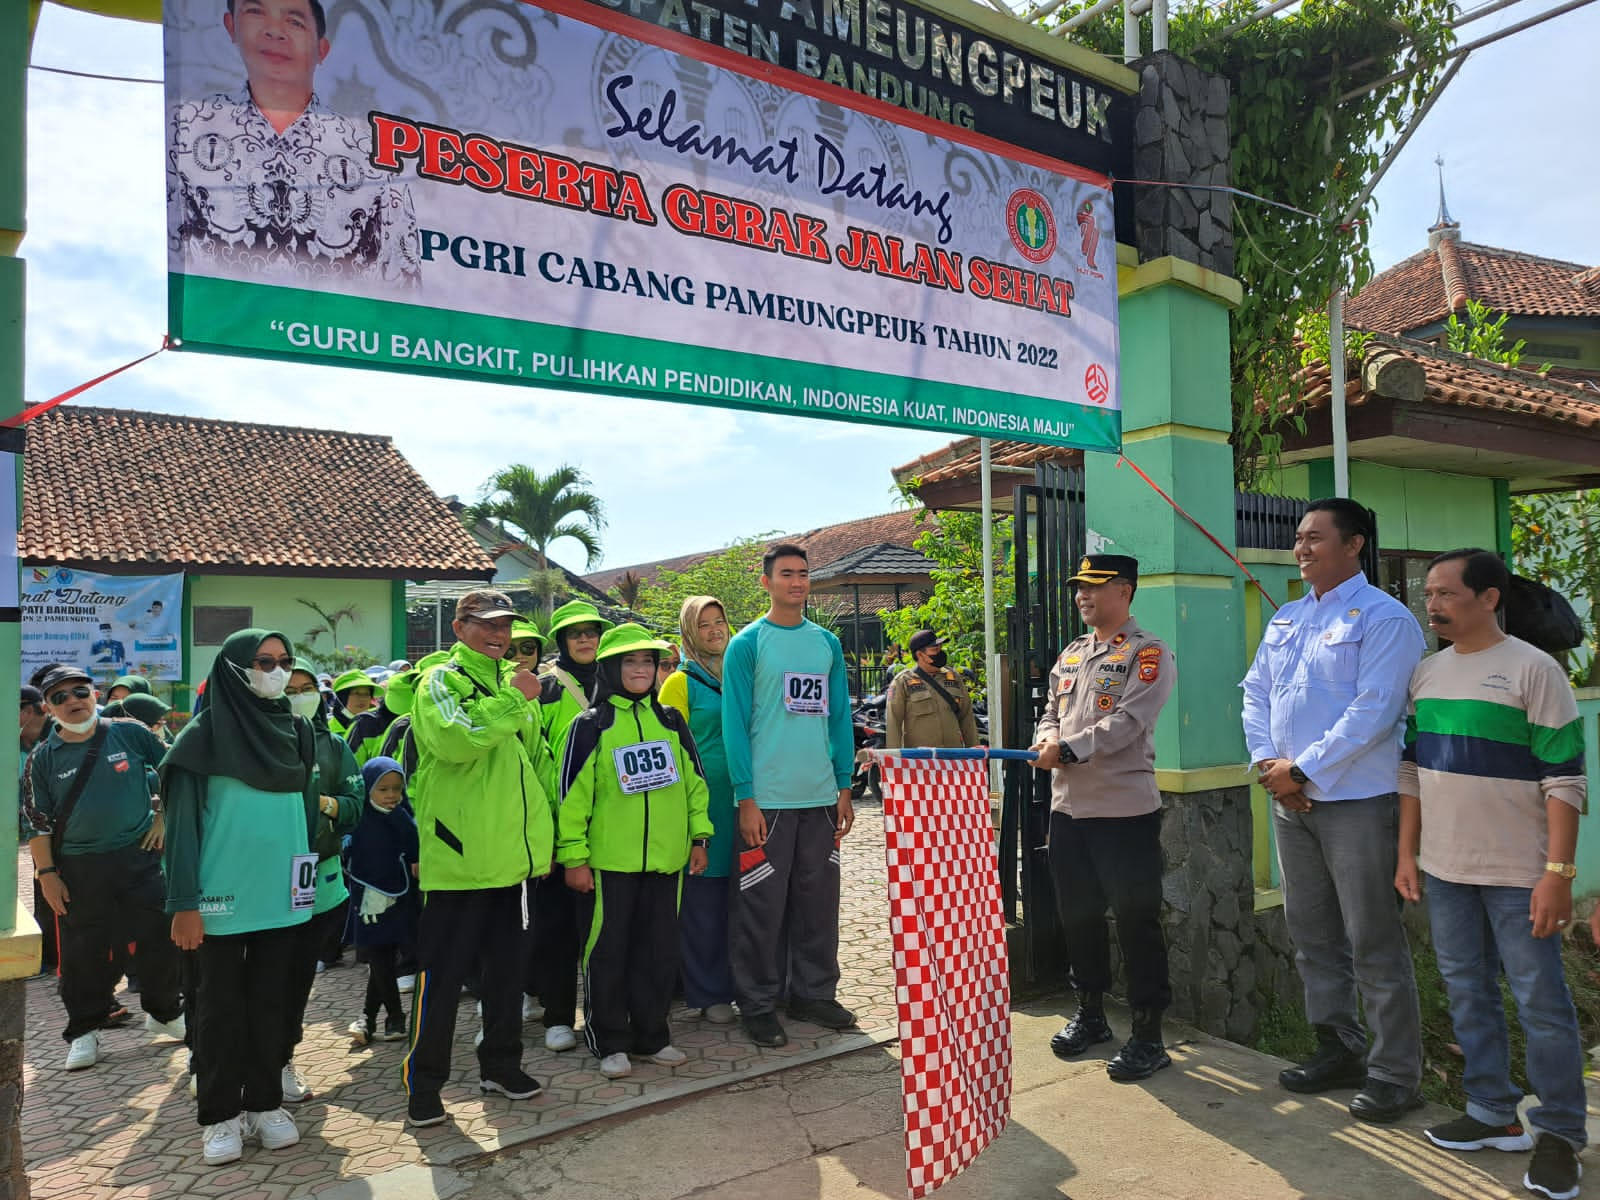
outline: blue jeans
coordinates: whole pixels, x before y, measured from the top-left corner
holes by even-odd
[[[1534,939],[1529,920],[1531,889],[1457,884],[1426,875],[1434,951],[1448,994],[1455,1035],[1465,1058],[1464,1086],[1469,1116],[1492,1125],[1514,1123],[1523,1093],[1511,1082],[1508,1033],[1498,977],[1502,968],[1514,997],[1526,1039],[1526,1073],[1541,1103],[1528,1112],[1529,1123],[1537,1130],[1554,1134],[1581,1150],[1586,1145],[1586,1096],[1582,1073],[1584,1058],[1575,1009],[1565,980],[1559,935]]]

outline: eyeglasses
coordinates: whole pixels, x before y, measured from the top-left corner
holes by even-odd
[[[275,666],[287,671],[294,669],[296,660],[291,656],[279,657],[275,658],[269,655],[261,655],[252,660],[256,668],[264,672],[272,670]]]
[[[86,685],[81,685],[68,689],[62,689],[51,694],[48,698],[50,703],[57,706],[65,703],[69,698],[88,699],[93,693],[93,689]]]
[[[521,656],[535,656],[541,653],[541,643],[536,640],[528,639],[513,644],[512,648],[514,653]]]
[[[571,629],[567,634],[568,640],[598,640],[601,636],[601,631],[597,628],[590,626]]]

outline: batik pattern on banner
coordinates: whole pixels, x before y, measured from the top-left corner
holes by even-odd
[[[895,960],[901,1053],[908,1191],[911,1197],[924,1197],[965,1169],[1005,1126],[1010,1110],[1012,1067],[1009,972],[986,763],[982,760],[912,760],[890,755],[881,760],[891,930]]]
[[[1113,199],[1107,176],[1057,158],[1067,130],[1053,114],[1024,146],[949,122],[756,56],[804,29],[756,31],[747,53],[687,36],[673,22],[582,0],[484,4],[479,0],[350,0],[327,6],[325,28],[259,32],[263,12],[312,11],[305,0],[261,0],[234,14],[222,0],[169,0],[165,5],[169,323],[176,347],[311,360],[1106,449],[1121,445]],[[1050,111],[1041,74],[1032,106]],[[1005,96],[1025,106],[1008,68]]]

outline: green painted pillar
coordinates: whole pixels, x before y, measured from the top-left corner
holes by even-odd
[[[1086,508],[1090,548],[1138,557],[1142,577],[1134,603],[1135,619],[1167,641],[1178,659],[1178,684],[1157,728],[1157,768],[1163,790],[1186,792],[1240,784],[1244,755],[1238,688],[1245,661],[1243,597],[1236,566],[1115,454],[1090,454],[1086,456]],[[1228,438],[1232,424],[1229,373],[1229,313],[1243,295],[1236,281],[1170,256],[1123,270],[1119,278],[1124,454],[1231,550],[1235,549],[1233,461]]]

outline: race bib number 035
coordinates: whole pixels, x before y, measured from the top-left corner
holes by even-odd
[[[826,675],[791,672],[786,672],[784,678],[784,700],[786,711],[796,715],[825,716],[829,715],[829,702]]]
[[[623,793],[630,794],[667,787],[677,783],[679,779],[676,761],[670,744],[665,740],[632,745],[614,750],[615,768]]]

